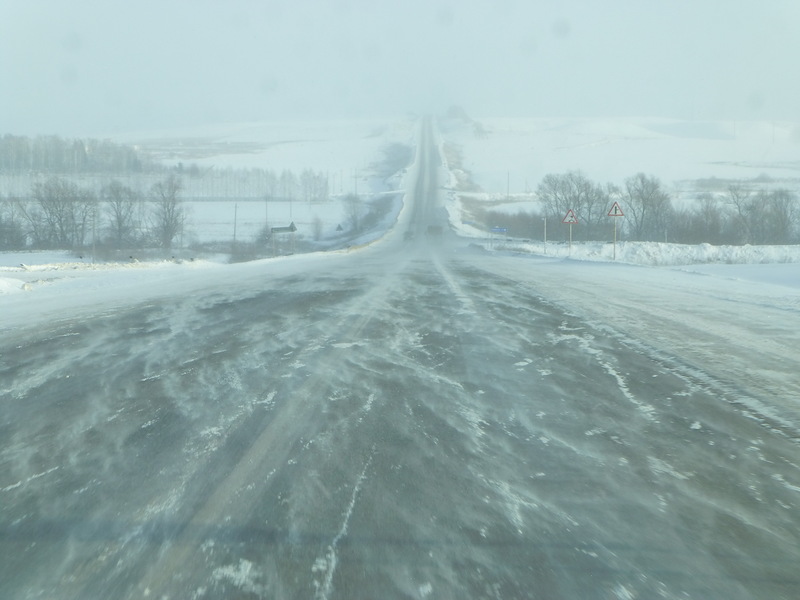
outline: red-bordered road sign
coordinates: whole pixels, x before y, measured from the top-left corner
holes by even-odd
[[[567,224],[573,225],[574,224],[578,224],[578,221],[577,217],[572,209],[569,209],[566,215],[562,221],[562,223]]]
[[[608,214],[608,216],[615,217],[625,216],[618,202],[615,201],[612,206]]]

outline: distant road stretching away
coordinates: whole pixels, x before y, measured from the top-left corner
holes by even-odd
[[[736,399],[742,393],[768,404],[771,397],[694,363],[692,349],[678,356],[655,348],[680,334],[682,320],[654,300],[639,309],[649,325],[636,335],[599,324],[551,297],[557,262],[534,258],[510,275],[508,258],[489,255],[450,234],[441,203],[441,165],[431,121],[423,121],[404,212],[395,231],[369,248],[304,263],[293,276],[270,276],[270,261],[263,261],[263,278],[250,278],[234,289],[210,286],[207,293],[150,301],[90,317],[71,317],[46,325],[21,327],[0,342],[0,598],[11,599],[452,598],[630,599],[642,598],[796,599],[800,597],[800,455],[797,430],[774,415],[748,413]],[[590,269],[565,264],[567,286],[592,294]]]

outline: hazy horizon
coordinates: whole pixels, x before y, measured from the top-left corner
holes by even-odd
[[[388,2],[301,0],[297,2],[136,1],[35,0],[6,3],[0,12],[0,134],[85,136],[230,122],[394,116],[407,113],[439,113],[456,104],[475,116],[577,117],[640,116],[708,120],[767,120],[800,121],[794,60],[800,53],[800,42],[792,29],[800,16],[800,4],[782,0],[766,4],[748,0],[691,2],[651,3],[623,0],[603,3],[543,1]]]

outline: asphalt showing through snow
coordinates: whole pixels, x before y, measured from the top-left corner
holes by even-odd
[[[798,522],[800,454],[796,437],[747,417],[723,397],[722,384],[631,338],[571,313],[538,292],[534,264],[529,279],[520,282],[494,273],[481,253],[445,236],[426,235],[427,225],[437,222],[437,157],[423,132],[420,178],[411,198],[413,239],[357,253],[333,270],[319,266],[248,289],[165,300],[31,329],[0,343],[0,595],[4,598],[703,598],[797,598],[800,594],[800,529]]]

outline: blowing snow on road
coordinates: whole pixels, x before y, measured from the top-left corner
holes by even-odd
[[[463,598],[620,599],[647,598],[793,599],[800,596],[800,414],[798,293],[737,295],[737,281],[715,280],[699,286],[700,274],[546,258],[521,259],[484,252],[449,234],[441,186],[443,169],[430,122],[424,122],[402,212],[394,229],[368,248],[292,260],[276,274],[270,260],[230,268],[233,275],[212,284],[174,282],[173,292],[6,330],[0,344],[0,505],[0,595],[5,598],[192,598]]]

